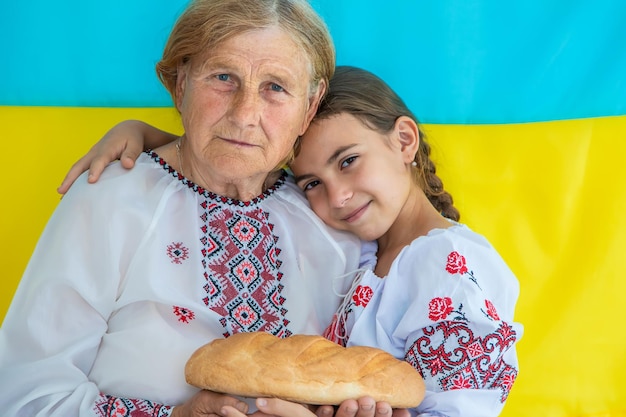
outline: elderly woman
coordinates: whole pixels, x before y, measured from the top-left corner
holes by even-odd
[[[306,130],[334,70],[334,50],[325,25],[304,0],[198,0],[192,3],[176,23],[156,70],[172,96],[182,118],[184,133],[177,141],[142,155],[130,172],[116,164],[107,169],[97,184],[91,185],[82,177],[63,198],[42,234],[0,331],[0,408],[3,416],[203,416],[219,414],[227,404],[245,412],[248,405],[235,399],[195,389],[184,382],[184,364],[194,350],[209,341],[239,332],[264,331],[283,337],[296,333],[319,334],[331,320],[359,259],[360,243],[354,237],[329,229],[314,215],[291,178],[280,168],[288,158],[296,137]],[[343,415],[354,413],[356,402],[350,402]],[[366,400],[367,415],[378,414]],[[381,406],[381,412],[391,413],[390,408]]]

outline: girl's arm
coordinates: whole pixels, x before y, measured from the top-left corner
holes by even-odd
[[[419,416],[480,417],[494,417],[500,414],[518,373],[518,363],[515,346],[523,332],[523,327],[514,320],[514,308],[519,292],[519,285],[516,278],[495,250],[477,237],[470,239],[457,238],[450,242],[433,237],[418,250],[407,252],[404,285],[398,285],[391,292],[386,285],[387,305],[395,305],[403,297],[403,303],[408,306],[395,327],[394,334],[404,341],[404,358],[423,375],[426,385],[426,396],[416,410]],[[411,273],[419,269],[421,278],[410,279]]]
[[[153,149],[173,141],[177,136],[159,129],[146,123],[136,120],[127,120],[116,125],[112,128],[90,149],[88,153],[77,161],[71,168],[57,190],[61,194],[65,194],[76,179],[84,172],[89,170],[88,182],[93,183],[97,181],[106,166],[111,162],[119,158],[123,167],[131,169],[140,153],[145,149]]]

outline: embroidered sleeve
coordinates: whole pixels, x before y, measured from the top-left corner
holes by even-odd
[[[94,410],[97,417],[170,417],[173,407],[154,403],[146,400],[120,398],[104,394],[100,394],[95,403]]]
[[[426,396],[423,402],[417,409],[418,415],[472,416],[491,417],[500,414],[518,374],[515,345],[521,335],[521,326],[513,321],[514,304],[517,297],[517,281],[508,268],[499,263],[499,256],[469,250],[465,252],[459,249],[441,252],[439,261],[435,260],[427,267],[422,263],[422,276],[411,290],[416,296],[408,301],[407,309],[396,330],[403,329],[405,360],[420,372],[426,383]]]
[[[517,368],[507,361],[506,354],[516,341],[516,334],[511,325],[502,322],[491,333],[481,334],[466,320],[455,320],[453,321],[442,321],[421,330],[407,351],[405,359],[421,373],[425,380],[429,380],[439,391],[488,389],[497,392],[499,402],[504,403],[517,376]]]

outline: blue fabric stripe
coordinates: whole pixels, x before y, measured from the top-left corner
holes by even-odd
[[[432,1],[428,0],[363,1],[359,0],[313,0],[313,4],[328,23],[336,43],[339,63],[362,66],[380,75],[399,91],[421,120],[428,123],[514,123],[626,114],[626,2],[619,0],[532,0],[508,2],[489,0]],[[187,2],[183,0],[114,0],[103,2],[33,0],[26,2],[7,0],[0,7],[0,105],[139,107],[171,106],[171,100],[155,77],[154,68],[172,24]]]

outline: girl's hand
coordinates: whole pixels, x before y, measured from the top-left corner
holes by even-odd
[[[72,183],[84,172],[89,170],[88,182],[93,183],[97,181],[105,168],[109,163],[119,159],[124,168],[131,169],[144,147],[154,148],[170,142],[175,139],[175,135],[165,132],[143,122],[135,120],[127,120],[116,125],[112,128],[91,148],[87,154],[75,162],[56,191],[64,195],[69,189]]]
[[[375,402],[373,398],[369,397],[363,397],[357,400],[345,400],[336,410],[331,406],[319,406],[316,412],[317,417],[410,417],[410,412],[406,409],[392,409],[390,405],[386,402]]]
[[[364,397],[357,400],[346,400],[337,408],[336,413],[334,406],[322,406],[318,407],[315,413],[308,407],[304,405],[279,399],[271,398],[261,398],[257,399],[256,404],[259,411],[251,415],[257,417],[267,417],[271,416],[284,417],[396,417],[409,417],[409,412],[405,409],[392,410],[388,403],[382,402],[376,403],[371,397]],[[231,407],[226,406],[222,411],[224,417],[245,417],[245,414]]]
[[[181,406],[176,406],[171,413],[171,417],[223,417],[222,410],[227,409],[234,413],[240,413],[236,415],[246,416],[248,409],[248,404],[233,397],[205,390],[201,390]]]

